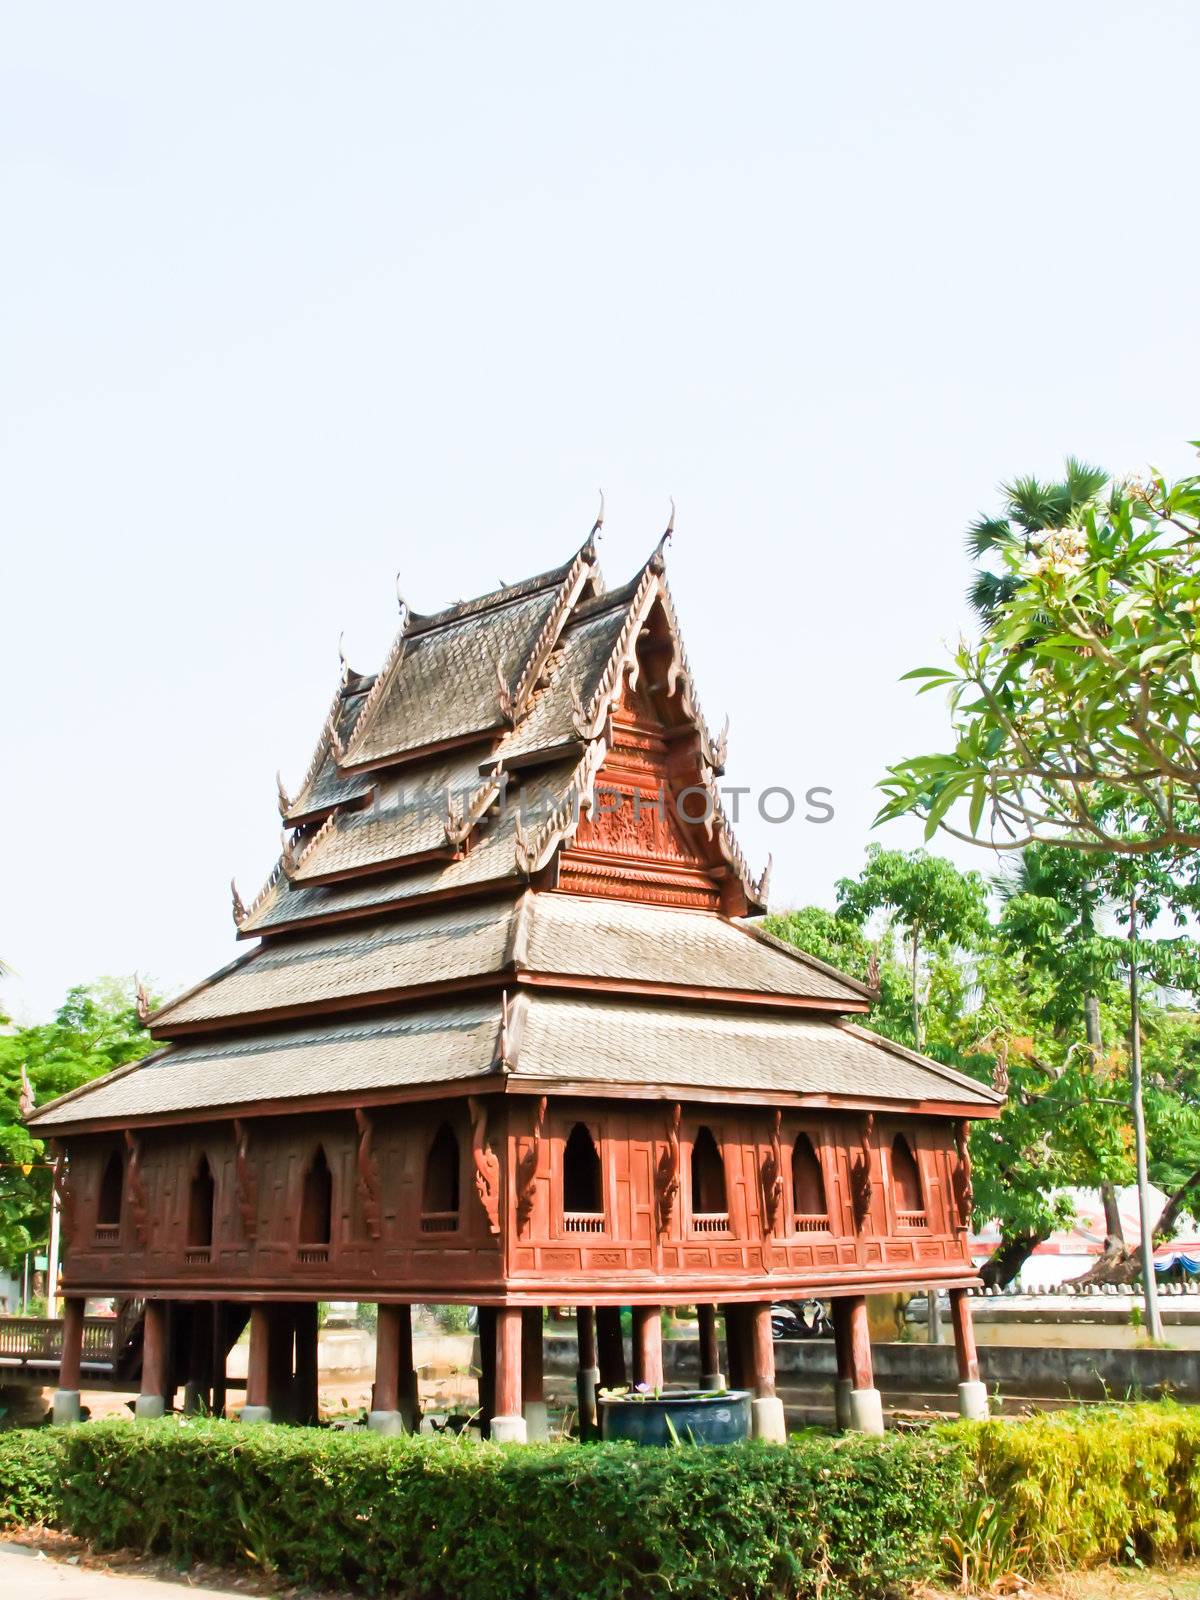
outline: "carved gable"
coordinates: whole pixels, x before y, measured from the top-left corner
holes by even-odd
[[[704,829],[707,798],[699,785],[694,740],[686,727],[673,737],[657,712],[647,691],[627,687],[613,712],[611,748],[596,782],[594,809],[582,818],[572,846],[563,853],[559,877],[560,889],[704,909],[721,909],[721,879],[726,875]]]

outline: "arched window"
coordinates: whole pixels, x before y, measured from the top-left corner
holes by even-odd
[[[186,1243],[189,1249],[198,1250],[210,1249],[213,1241],[214,1219],[215,1185],[210,1166],[206,1156],[202,1154],[190,1181]]]
[[[306,1245],[328,1246],[331,1240],[332,1224],[332,1176],[323,1147],[318,1146],[304,1175],[300,1216],[300,1244]]]
[[[566,1142],[563,1165],[563,1207],[565,1213],[598,1215],[603,1212],[602,1176],[600,1159],[590,1132],[584,1124],[580,1122],[574,1125]]]
[[[450,1124],[443,1122],[436,1132],[427,1155],[424,1182],[421,1227],[424,1232],[452,1231],[457,1228],[460,1199],[460,1158],[458,1141]]]
[[[727,1211],[727,1205],[724,1164],[711,1130],[703,1124],[698,1130],[693,1144],[691,1162],[691,1207],[693,1215],[724,1215]]]
[[[802,1131],[795,1140],[792,1157],[792,1189],[794,1218],[798,1231],[810,1230],[816,1227],[824,1228],[827,1223],[827,1204],[822,1169],[811,1139]]]
[[[924,1204],[918,1168],[909,1144],[903,1134],[897,1134],[893,1141],[891,1151],[891,1164],[894,1204],[899,1220],[924,1216]]]
[[[124,1184],[124,1164],[120,1151],[113,1151],[109,1157],[103,1172],[100,1185],[97,1212],[97,1225],[103,1227],[116,1227],[120,1225]]]

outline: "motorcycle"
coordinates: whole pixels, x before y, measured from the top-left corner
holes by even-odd
[[[832,1337],[833,1330],[832,1323],[821,1301],[809,1299],[799,1302],[780,1302],[771,1306],[772,1335],[774,1339],[811,1339]]]

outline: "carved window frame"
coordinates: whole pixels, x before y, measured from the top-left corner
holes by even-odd
[[[684,1147],[681,1153],[681,1211],[683,1215],[685,1237],[690,1240],[715,1238],[723,1240],[733,1237],[729,1206],[732,1189],[726,1156],[726,1141],[722,1127],[718,1124],[695,1116],[691,1120],[686,1135],[681,1141]],[[700,1132],[706,1128],[713,1141],[721,1166],[725,1204],[724,1212],[695,1212],[693,1206],[693,1162],[696,1145]],[[725,1217],[724,1228],[712,1227],[697,1228],[695,1216],[708,1218]]]
[[[609,1236],[611,1225],[610,1203],[613,1187],[610,1181],[607,1119],[590,1110],[580,1113],[566,1109],[556,1113],[553,1139],[558,1151],[552,1193],[553,1224],[559,1238],[573,1240]],[[591,1137],[599,1165],[599,1177],[601,1196],[601,1210],[595,1213],[568,1212],[565,1203],[566,1179],[566,1152],[569,1139],[575,1125],[582,1125]],[[602,1228],[594,1234],[588,1229],[567,1230],[567,1216],[589,1217],[602,1216]]]
[[[218,1177],[218,1171],[208,1147],[204,1145],[200,1147],[187,1172],[185,1200],[184,1231],[184,1257],[186,1265],[202,1265],[210,1263],[217,1253],[217,1236],[220,1211],[221,1187]],[[192,1193],[202,1162],[206,1164],[212,1189],[210,1224],[210,1240],[207,1247],[193,1244],[190,1239],[192,1215]]]
[[[335,1251],[335,1235],[338,1216],[339,1188],[336,1163],[330,1160],[329,1136],[322,1134],[312,1140],[306,1157],[299,1170],[294,1237],[294,1250],[297,1260],[313,1264],[321,1264],[332,1259]],[[322,1155],[329,1178],[329,1237],[327,1241],[306,1240],[301,1237],[306,1186],[319,1152]],[[318,1254],[324,1250],[324,1258]]]
[[[97,1248],[110,1249],[119,1247],[127,1219],[126,1189],[128,1180],[128,1153],[118,1142],[100,1151],[92,1218],[92,1242]],[[115,1221],[102,1218],[101,1211],[106,1181],[115,1159],[120,1176],[118,1193],[117,1214]]]
[[[889,1233],[893,1238],[926,1237],[933,1232],[930,1207],[930,1185],[921,1160],[925,1144],[924,1129],[899,1122],[884,1126],[877,1144],[883,1173]],[[896,1183],[892,1157],[896,1142],[900,1137],[904,1140],[916,1172],[921,1205],[919,1210],[901,1210],[897,1203]],[[922,1220],[901,1222],[901,1218]]]
[[[447,1238],[461,1235],[464,1228],[465,1199],[471,1180],[464,1162],[470,1158],[471,1135],[468,1129],[464,1139],[464,1130],[453,1115],[440,1114],[428,1124],[423,1141],[416,1198],[417,1202],[416,1234],[423,1238]],[[430,1158],[443,1127],[448,1128],[454,1139],[457,1157],[457,1209],[452,1212],[427,1211],[425,1204],[427,1190]],[[453,1224],[449,1226],[427,1226],[426,1223],[447,1223],[452,1216]]]
[[[783,1144],[785,1155],[784,1192],[786,1235],[789,1240],[802,1242],[816,1237],[825,1240],[836,1236],[833,1221],[836,1207],[840,1218],[841,1197],[837,1183],[836,1160],[830,1160],[828,1131],[825,1125],[797,1118],[785,1128]],[[819,1170],[825,1202],[825,1226],[821,1229],[812,1228],[798,1229],[796,1225],[797,1213],[795,1206],[794,1173],[795,1146],[802,1135],[807,1137]]]

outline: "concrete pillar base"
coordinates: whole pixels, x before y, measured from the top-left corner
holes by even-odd
[[[724,1374],[719,1372],[702,1374],[700,1380],[700,1388],[706,1392],[726,1391],[727,1385]]]
[[[881,1436],[885,1432],[880,1391],[874,1387],[869,1389],[851,1390],[849,1397],[851,1430],[871,1435]]]
[[[959,1413],[962,1418],[970,1420],[987,1420],[990,1415],[986,1385],[979,1381],[971,1381],[958,1384],[958,1399]]]
[[[403,1413],[397,1410],[390,1411],[371,1411],[367,1417],[367,1429],[386,1436],[406,1435],[410,1430]]]
[[[526,1439],[530,1442],[542,1442],[549,1438],[549,1420],[546,1402],[530,1400],[523,1404],[523,1415],[526,1428]]]
[[[163,1417],[165,1413],[165,1402],[163,1397],[159,1395],[143,1395],[138,1396],[135,1403],[135,1417],[142,1419],[155,1419]]]
[[[837,1378],[834,1385],[834,1403],[836,1427],[841,1431],[848,1431],[852,1426],[850,1398],[853,1388],[852,1380],[844,1378]]]
[[[526,1419],[522,1416],[493,1416],[490,1425],[490,1436],[492,1441],[500,1444],[518,1443],[522,1444],[527,1442]]]
[[[183,1410],[185,1414],[197,1414],[203,1409],[202,1402],[204,1391],[200,1385],[192,1382],[184,1384],[183,1395]]]
[[[239,1420],[247,1424],[271,1423],[272,1415],[270,1406],[245,1405],[239,1413]]]
[[[787,1437],[783,1402],[777,1397],[754,1398],[751,1403],[751,1434],[754,1439],[785,1445]]]
[[[52,1422],[57,1425],[75,1424],[81,1421],[80,1391],[61,1389],[55,1391],[52,1403]]]

